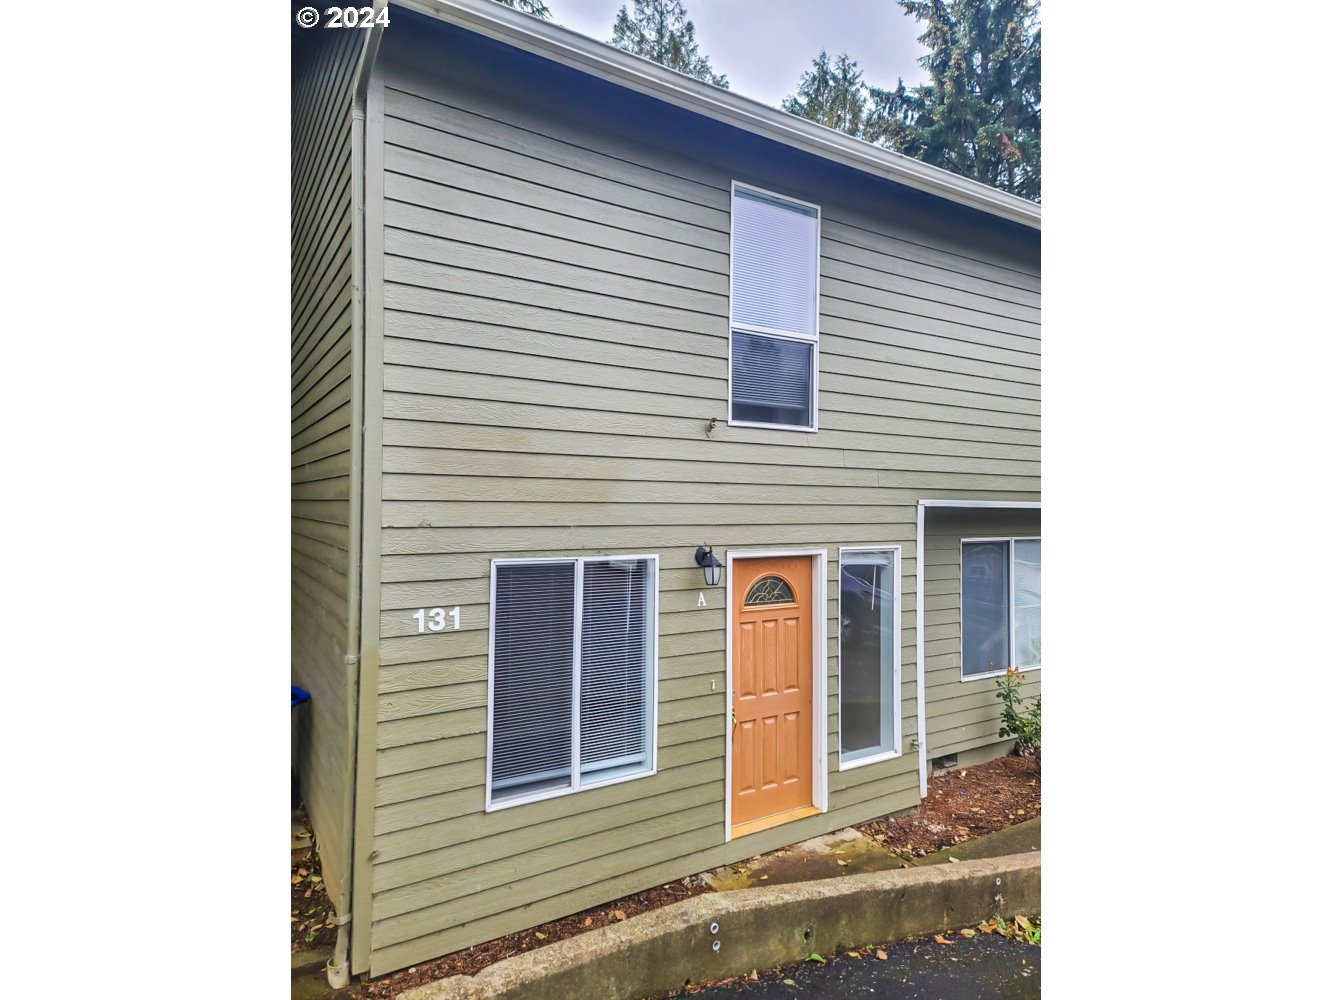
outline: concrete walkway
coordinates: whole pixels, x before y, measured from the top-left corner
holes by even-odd
[[[1011,827],[977,837],[939,852],[909,861],[889,851],[876,841],[854,828],[848,828],[700,875],[715,891],[728,891],[765,885],[777,885],[943,863],[1006,856],[1040,850],[1040,816]]]

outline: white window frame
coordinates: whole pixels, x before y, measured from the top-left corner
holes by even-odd
[[[846,771],[900,757],[902,752],[901,640],[902,545],[839,547],[838,586],[838,683],[839,771]],[[842,596],[841,592],[842,566],[844,554],[870,553],[877,554],[892,552],[894,559],[893,590],[894,607],[892,628],[893,676],[894,745],[891,750],[851,761],[844,761],[841,741],[843,733],[842,704],[845,689],[842,678],[843,661],[841,635]]]
[[[624,782],[653,776],[657,773],[659,677],[660,559],[656,554],[624,554],[614,553],[586,556],[492,559],[491,566],[488,648],[485,813],[575,793],[582,790],[607,787]],[[494,696],[495,616],[498,567],[509,566],[573,563],[576,568],[574,583],[574,652],[571,715],[571,785],[567,788],[546,789],[526,795],[492,799],[492,783]],[[609,560],[649,561],[653,566],[652,609],[652,650],[650,658],[648,683],[650,688],[649,713],[648,768],[603,780],[579,780],[579,737],[580,715],[583,563]]]
[[[1008,668],[968,675],[963,672],[964,663],[963,644],[962,597],[963,567],[963,545],[973,543],[1007,542],[1009,546],[1008,602],[1009,606],[1009,656],[1011,667],[1016,661],[1015,575],[1015,542],[1020,541],[1041,541],[1041,535],[1035,536],[1008,536],[961,538],[959,544],[960,592],[959,669],[962,682],[981,680],[1004,676]],[[1041,671],[1041,664],[1034,666],[1017,668],[1020,672]]]
[[[728,383],[727,414],[729,426],[813,433],[818,432],[819,414],[819,342],[822,259],[822,211],[819,205],[732,179],[731,185],[731,211],[733,220],[737,189],[741,189],[778,201],[814,210],[816,224],[814,254],[815,276],[814,331],[812,335],[737,322],[734,317],[734,262],[735,243],[734,223],[729,218],[729,272]],[[811,344],[811,425],[807,427],[795,425],[736,420],[732,419],[733,406],[732,391],[732,360],[734,353],[733,334],[737,331]]]

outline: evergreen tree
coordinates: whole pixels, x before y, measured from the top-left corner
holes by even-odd
[[[539,18],[548,20],[552,17],[550,10],[542,0],[496,0],[502,4]]]
[[[781,102],[783,110],[855,136],[860,136],[866,107],[866,89],[856,63],[844,52],[831,64],[827,52],[822,50],[813,63],[813,68],[803,74],[796,95]]]
[[[725,75],[714,74],[708,58],[699,54],[693,22],[687,19],[686,11],[680,0],[632,0],[634,13],[630,14],[626,6],[621,7],[614,22],[611,44],[680,72],[723,88],[730,87]]]
[[[861,136],[935,165],[1039,202],[1040,198],[1040,49],[1039,4],[1033,0],[896,0],[906,13],[927,25],[919,40],[931,50],[920,61],[931,77],[927,84],[907,90],[900,79],[894,90],[869,89],[870,105]]]

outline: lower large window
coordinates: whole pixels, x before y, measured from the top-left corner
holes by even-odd
[[[515,804],[654,771],[655,732],[657,559],[648,556],[590,559],[496,560],[492,570],[492,633],[487,809]]]
[[[839,648],[840,767],[881,759],[899,752],[900,705],[899,690],[899,611],[900,573],[897,547],[880,549],[841,549],[840,556],[839,612],[841,621]]]
[[[962,674],[964,679],[997,675],[1012,666],[1022,669],[1039,669],[1041,665],[1041,542],[1039,538],[965,539],[962,544],[961,613],[962,627]]]

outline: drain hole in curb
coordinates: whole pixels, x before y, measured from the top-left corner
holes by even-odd
[[[807,928],[804,933],[804,940],[809,941],[812,937],[812,928]]]

